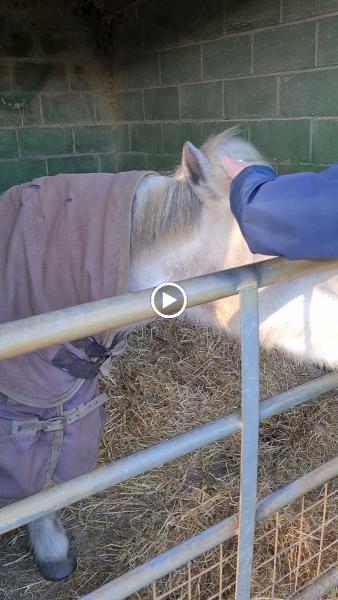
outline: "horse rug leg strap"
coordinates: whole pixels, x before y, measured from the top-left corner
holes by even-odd
[[[107,394],[101,394],[90,401],[86,403],[84,402],[71,409],[63,411],[62,416],[50,418],[46,420],[34,419],[23,421],[25,420],[13,420],[11,424],[11,435],[24,435],[22,436],[32,435],[40,431],[45,432],[51,432],[65,429],[68,426],[88,415],[89,413],[103,405],[108,399]]]

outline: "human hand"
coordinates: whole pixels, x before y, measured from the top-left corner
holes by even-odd
[[[246,167],[251,166],[251,164],[247,162],[241,160],[237,160],[230,157],[226,155],[227,156],[223,156],[223,165],[229,177],[232,179],[237,176],[240,172],[246,168]]]

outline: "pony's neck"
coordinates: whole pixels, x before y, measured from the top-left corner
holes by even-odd
[[[173,183],[185,186],[184,182],[175,182],[173,177],[148,176],[137,191],[133,215],[131,258],[129,277],[129,290],[134,291],[155,286],[165,281],[174,281],[246,264],[259,260],[250,251],[231,212],[229,199],[225,196],[224,201],[203,203],[188,190],[183,187],[171,187]],[[183,205],[186,201],[188,206]]]
[[[223,269],[229,240],[227,233],[233,218],[231,213],[221,215],[209,210],[203,206],[199,220],[190,227],[189,231],[180,229],[166,233],[154,243],[147,246],[141,246],[134,247],[131,257],[129,284],[130,291],[134,291],[148,287],[153,287],[165,281],[175,281]]]
[[[191,263],[192,247],[196,247],[198,241],[196,234],[201,220],[202,204],[186,183],[173,176],[149,175],[142,180],[136,191],[133,206],[131,236],[131,261],[129,277],[129,287],[130,291],[153,286],[166,280],[170,280],[184,278],[186,271],[186,265]],[[202,247],[202,240],[198,245]]]
[[[138,186],[135,195],[133,206],[131,238],[131,247],[132,253],[138,253],[161,244],[163,240],[167,238],[172,239],[189,235],[199,220],[202,208],[202,203],[185,182],[179,180],[174,176],[149,175],[142,180]]]

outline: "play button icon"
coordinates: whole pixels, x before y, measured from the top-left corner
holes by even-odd
[[[162,292],[162,309],[165,309],[170,306],[174,303],[177,302],[177,299],[171,295],[165,292]]]
[[[156,287],[152,293],[151,298],[151,304],[155,313],[163,318],[175,318],[182,314],[186,307],[187,303],[187,296],[183,287],[175,283],[169,282],[165,282]]]

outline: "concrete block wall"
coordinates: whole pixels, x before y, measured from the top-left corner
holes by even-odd
[[[147,168],[163,171],[172,170],[179,161],[182,145],[188,139],[198,145],[210,134],[239,123],[242,134],[253,141],[281,172],[312,169],[317,170],[338,159],[338,0],[170,0],[149,0],[127,16],[116,19],[110,42],[111,58],[98,55],[96,23],[74,16],[73,3],[36,0],[14,4],[0,0],[0,191],[37,176],[61,172],[106,171]]]
[[[60,11],[54,16],[51,3],[45,2],[46,10],[43,16],[43,4],[32,0],[31,9],[23,12],[13,10],[13,3],[0,2],[0,191],[35,177],[62,172],[107,171],[115,170],[115,129],[113,124],[111,64],[104,64],[102,57],[98,56],[93,32],[85,26],[84,22],[59,4]]]
[[[170,0],[155,0],[145,4],[137,13],[118,22],[114,34],[117,167],[121,169],[133,168],[172,169],[179,160],[182,145],[186,138],[199,145],[210,133],[238,124],[243,134],[253,141],[281,172],[312,169],[318,170],[338,159],[338,0],[224,0]]]

